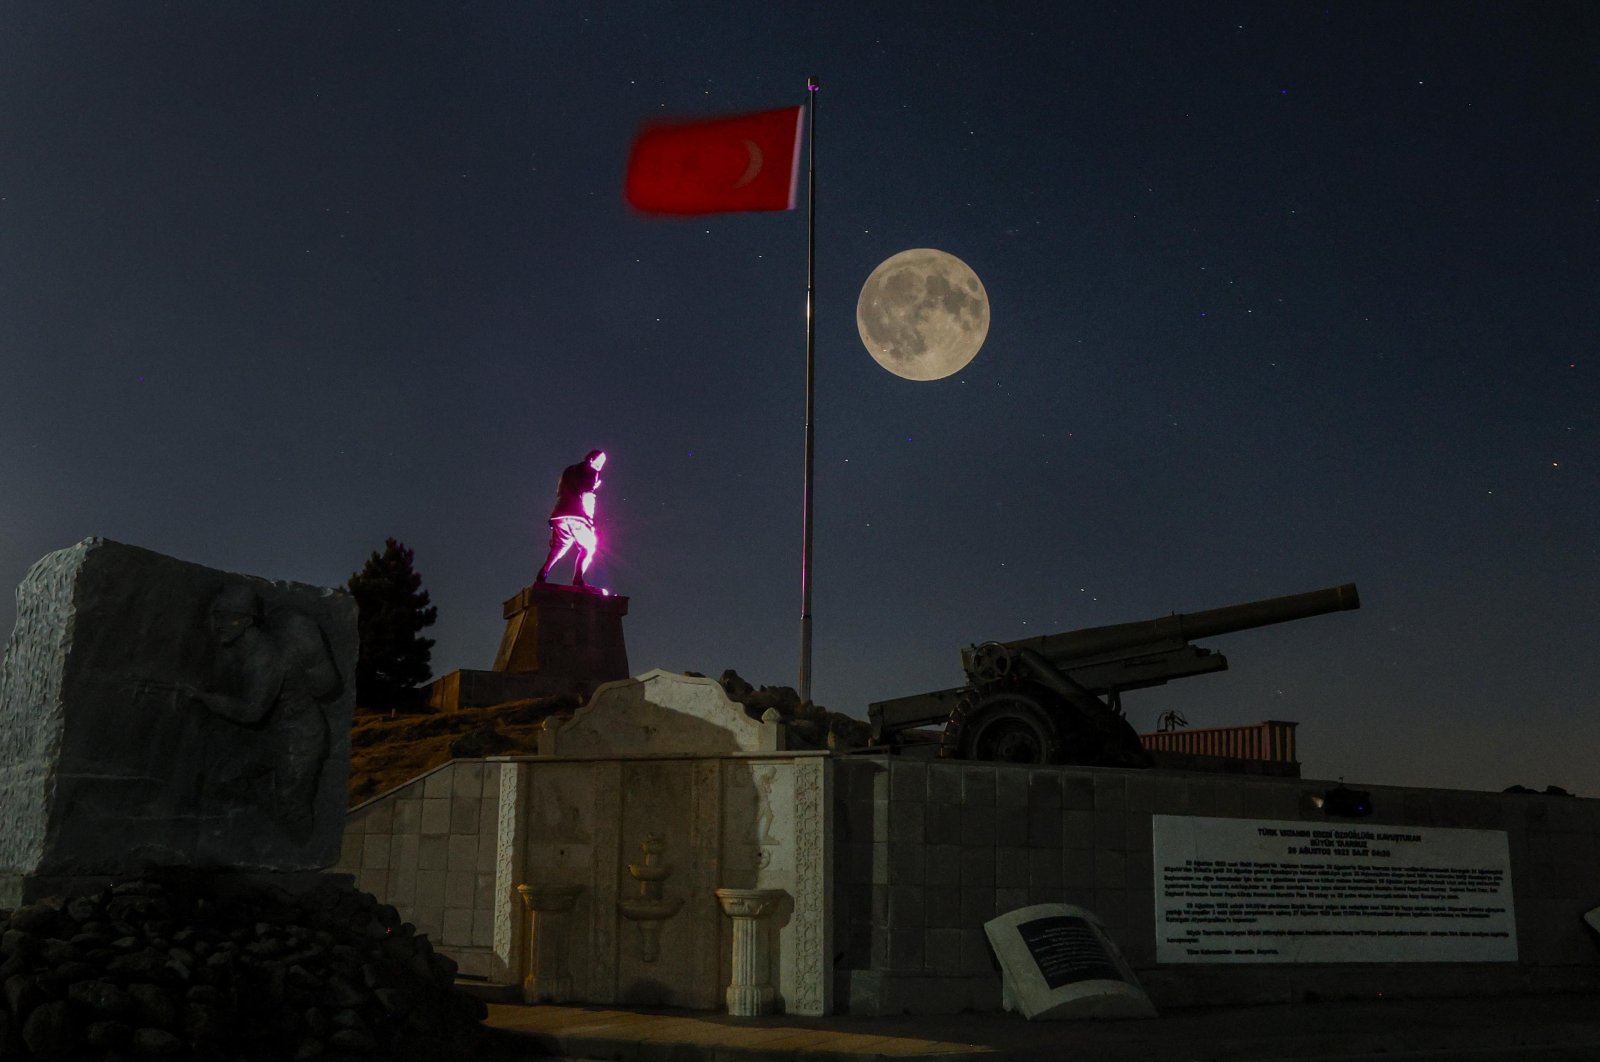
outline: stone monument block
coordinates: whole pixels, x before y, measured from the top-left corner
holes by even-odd
[[[343,829],[357,640],[355,601],[342,591],[226,573],[96,537],[36,562],[17,590],[17,622],[0,667],[0,894],[33,895],[47,881],[134,873],[160,865],[298,872],[331,866],[338,860]]]
[[[1028,1020],[1156,1017],[1154,1006],[1096,916],[1083,908],[1064,904],[1040,904],[1013,910],[983,925],[1003,974],[1003,999],[1007,1010],[1020,1010]]]

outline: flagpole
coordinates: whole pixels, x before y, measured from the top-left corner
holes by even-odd
[[[811,592],[813,523],[814,417],[815,367],[814,345],[816,172],[815,167],[816,114],[819,84],[815,77],[807,77],[809,111],[808,132],[807,275],[805,361],[803,511],[803,538],[801,572],[801,653],[798,694],[802,703],[811,701],[811,666],[812,632]]]

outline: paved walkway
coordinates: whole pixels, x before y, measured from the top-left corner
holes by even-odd
[[[504,1059],[602,1059],[626,1062],[855,1062],[874,1058],[890,1062],[1028,1062],[1063,1059],[1103,1062],[1161,1062],[1385,1059],[1517,1060],[1521,1062],[1600,1060],[1600,996],[1341,1002],[1271,1006],[1200,1008],[1171,1012],[1151,1021],[1029,1023],[1014,1015],[984,1014],[921,1016],[733,1019],[724,1014],[566,1006],[490,1005],[489,1024],[498,1030]]]

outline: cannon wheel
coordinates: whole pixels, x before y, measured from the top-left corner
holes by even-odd
[[[1023,764],[1045,764],[1062,762],[1062,737],[1047,711],[1031,695],[1015,692],[998,692],[973,700],[964,699],[951,714],[942,735],[940,753],[941,757]]]

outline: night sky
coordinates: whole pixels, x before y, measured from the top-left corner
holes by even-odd
[[[533,579],[558,472],[595,446],[611,452],[599,504],[606,551],[591,578],[633,598],[626,629],[632,670],[737,671],[757,685],[797,681],[806,213],[654,220],[624,206],[621,174],[641,121],[799,105],[818,76],[817,433],[814,693],[819,704],[863,716],[869,701],[960,684],[961,646],[1184,612],[1356,581],[1363,609],[1207,640],[1233,668],[1126,698],[1136,728],[1175,708],[1195,726],[1295,720],[1307,777],[1486,789],[1553,784],[1600,797],[1600,388],[1600,4],[1204,3],[109,3],[0,5],[0,632],[15,619],[10,591],[39,556],[94,534],[237,572],[339,586],[388,535],[407,543],[438,609],[434,672],[491,666],[504,600]],[[975,362],[948,380],[910,383],[878,368],[856,335],[855,298],[874,265],[915,246],[945,249],[976,269],[993,301],[990,334]]]

